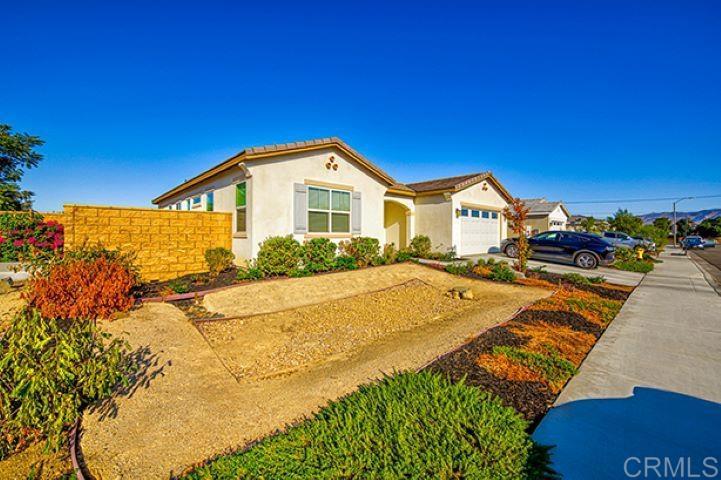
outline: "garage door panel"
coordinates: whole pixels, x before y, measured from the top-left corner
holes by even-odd
[[[500,247],[500,216],[495,212],[480,210],[468,209],[463,209],[461,217],[461,238],[459,250],[459,255],[466,255],[482,253],[486,253],[491,249]],[[496,214],[496,219],[492,218],[494,213]]]

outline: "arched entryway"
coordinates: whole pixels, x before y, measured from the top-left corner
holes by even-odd
[[[384,225],[386,236],[386,243],[392,243],[399,249],[407,247],[410,240],[411,233],[410,228],[410,218],[411,212],[409,208],[398,202],[391,200],[384,201]]]

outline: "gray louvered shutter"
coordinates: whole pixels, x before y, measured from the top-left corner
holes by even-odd
[[[293,233],[298,234],[304,234],[308,232],[307,217],[307,185],[295,183],[294,186],[294,218],[293,222],[294,228]]]
[[[351,226],[352,234],[361,234],[361,223],[362,211],[361,192],[352,192],[352,211]]]

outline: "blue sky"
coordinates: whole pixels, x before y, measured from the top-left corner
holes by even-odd
[[[514,195],[575,201],[721,194],[721,2],[612,2],[292,2],[121,2],[9,2],[2,6],[3,41],[0,45],[0,121],[45,139],[43,164],[26,175],[25,186],[36,192],[37,210],[59,209],[64,202],[147,206],[153,197],[247,146],[338,135],[401,181],[413,181],[491,169]],[[668,201],[612,205],[569,205],[574,213],[606,214],[625,205],[638,213],[671,209]],[[684,209],[721,207],[721,198],[683,202]]]

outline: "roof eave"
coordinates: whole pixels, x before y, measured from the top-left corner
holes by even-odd
[[[307,151],[318,150],[328,148],[337,148],[390,185],[394,184],[397,182],[384,171],[359,155],[340,140],[335,141],[310,145],[306,145],[295,148],[280,150],[271,150],[254,153],[248,153],[247,149],[242,151],[234,156],[221,163],[164,193],[152,200],[152,204],[157,204],[220,173],[234,166],[238,163],[246,161],[261,160],[271,157],[274,157]]]

